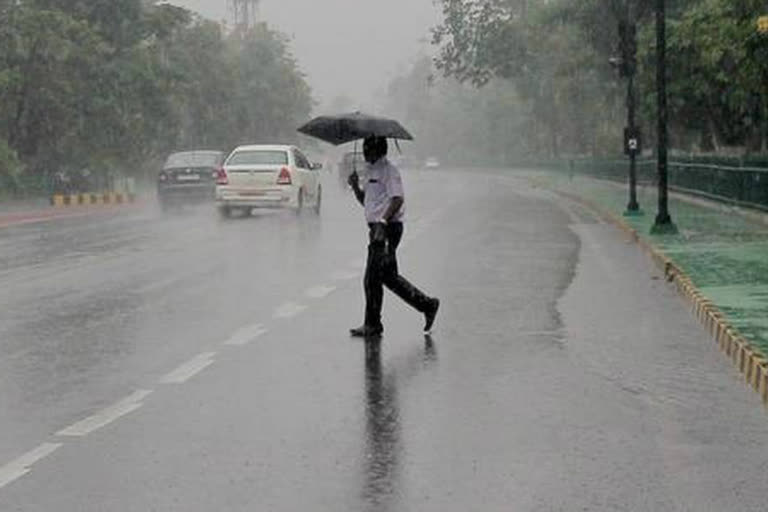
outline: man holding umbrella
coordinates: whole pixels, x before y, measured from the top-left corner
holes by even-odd
[[[427,296],[399,274],[396,256],[396,251],[403,234],[404,194],[400,172],[386,157],[388,150],[387,138],[412,140],[412,136],[396,121],[355,112],[336,116],[320,116],[301,127],[298,131],[337,145],[364,138],[363,154],[368,165],[367,182],[364,190],[360,188],[358,174],[354,171],[348,180],[358,201],[363,205],[369,229],[369,241],[367,262],[364,281],[366,304],[364,325],[350,330],[351,335],[357,337],[379,337],[383,332],[381,313],[383,302],[383,287],[385,286],[418,311],[424,314],[425,320],[424,332],[431,331],[440,303],[439,299]]]
[[[404,192],[399,170],[386,159],[388,145],[385,137],[370,136],[364,140],[363,150],[364,158],[369,165],[365,190],[361,190],[357,173],[353,173],[348,180],[357,199],[364,206],[366,220],[369,226],[369,238],[368,255],[364,281],[366,304],[364,325],[350,330],[351,336],[362,337],[380,336],[383,331],[381,320],[381,311],[383,303],[383,285],[388,288],[416,310],[424,314],[425,318],[424,332],[430,332],[438,310],[440,301],[436,298],[430,298],[399,274],[396,256],[396,251],[403,234]]]

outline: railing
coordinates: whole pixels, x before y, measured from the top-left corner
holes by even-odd
[[[670,189],[697,195],[720,201],[761,209],[768,210],[768,161],[756,159],[752,161],[741,162],[735,159],[698,157],[686,158],[674,157],[668,161],[668,181]],[[590,175],[598,178],[622,181],[627,181],[629,162],[625,159],[598,160],[592,159],[575,159],[567,162],[560,168],[570,172]],[[642,159],[637,162],[638,182],[642,184],[657,184],[656,159]]]

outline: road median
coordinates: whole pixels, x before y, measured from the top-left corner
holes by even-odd
[[[69,201],[61,203],[54,203],[52,196],[49,207],[34,201],[28,204],[12,205],[0,211],[0,229],[15,226],[45,222],[62,219],[88,216],[96,214],[114,212],[141,204],[135,197],[126,197],[118,201],[113,196],[105,200],[102,196],[99,200],[79,202]]]
[[[628,195],[627,189],[610,182],[583,176],[569,176],[557,173],[541,173],[532,178],[535,184],[588,207],[620,228],[647,253],[690,306],[693,313],[725,354],[730,357],[749,385],[760,394],[764,404],[768,406],[768,269],[768,227],[759,216],[748,215],[736,208],[694,200],[678,195],[671,197],[669,203],[671,215],[680,232],[675,235],[654,235],[650,233],[657,201],[656,189],[644,186],[638,190],[639,201],[647,213],[643,216],[624,217]]]

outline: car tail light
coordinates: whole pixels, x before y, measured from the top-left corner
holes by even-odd
[[[288,167],[281,167],[277,182],[278,185],[292,185],[292,180],[290,171]]]
[[[215,172],[216,184],[219,185],[228,185],[228,177],[226,172],[224,168],[220,166]]]

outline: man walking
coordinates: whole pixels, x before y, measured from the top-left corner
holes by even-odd
[[[396,256],[396,251],[403,233],[404,193],[401,176],[398,169],[386,158],[388,147],[386,137],[369,137],[364,140],[363,149],[364,158],[369,165],[365,190],[360,189],[358,174],[354,173],[350,176],[349,181],[357,199],[364,206],[366,220],[369,226],[369,241],[367,262],[364,280],[366,303],[364,325],[350,330],[350,335],[357,337],[379,337],[383,332],[383,326],[381,322],[381,313],[383,302],[383,286],[385,286],[416,310],[424,314],[425,320],[424,332],[430,333],[440,304],[439,299],[427,296],[399,274]]]

